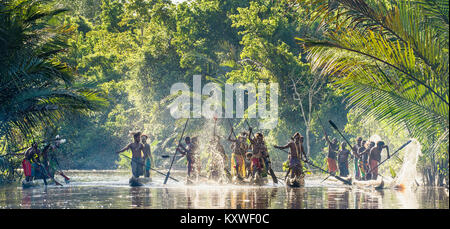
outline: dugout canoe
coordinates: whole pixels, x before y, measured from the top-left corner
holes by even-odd
[[[292,178],[288,177],[287,179],[286,177],[286,186],[291,188],[295,188],[304,187],[305,185],[304,177],[296,177]]]
[[[376,180],[366,180],[368,181],[353,180],[352,185],[352,186],[356,187],[367,188],[375,189],[380,190],[378,189],[383,189],[385,185],[385,183],[382,177],[381,177]]]
[[[139,178],[131,177],[129,180],[129,184],[131,187],[135,187],[142,186],[146,184],[151,182],[152,180],[151,178],[143,177],[144,178]]]

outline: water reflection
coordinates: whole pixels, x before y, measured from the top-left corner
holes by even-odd
[[[213,208],[218,209],[335,209],[369,209],[402,208],[449,208],[449,199],[443,188],[426,188],[422,187],[400,191],[387,189],[382,191],[354,189],[345,186],[313,185],[320,182],[310,181],[305,188],[287,188],[283,186],[245,187],[229,185],[218,186],[206,185],[195,186],[175,185],[166,186],[159,184],[158,180],[153,184],[141,187],[128,187],[126,176],[120,179],[116,178],[117,182],[111,182],[92,178],[83,180],[83,183],[74,183],[60,187],[53,186],[32,188],[23,190],[20,186],[14,185],[0,187],[0,208],[22,208],[26,209],[47,208],[122,208],[185,209]]]

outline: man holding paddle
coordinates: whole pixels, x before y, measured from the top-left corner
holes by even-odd
[[[328,144],[328,157],[327,159],[329,172],[333,174],[336,174],[337,170],[337,161],[336,163],[337,157],[337,152],[339,149],[339,144],[337,139],[335,138],[331,139],[333,140],[331,142],[326,132],[325,133],[325,138]]]
[[[191,175],[195,172],[196,162],[196,151],[198,147],[193,138],[192,142],[190,137],[186,137],[185,139],[186,147],[182,144],[180,143],[178,149],[177,147],[177,151],[181,153],[181,155],[186,156],[188,164],[188,179],[191,179]],[[198,176],[198,172],[200,171],[196,171],[197,173],[196,175]]]
[[[132,161],[131,159],[132,174],[134,178],[139,178],[139,176],[143,175],[143,166],[144,164],[142,155],[144,148],[143,144],[140,143],[141,132],[135,132],[131,134],[133,134],[134,142],[131,143],[116,153],[119,154],[127,150],[131,150],[132,152]]]
[[[304,155],[306,160],[306,155],[303,149],[302,143],[302,137],[299,132],[295,133],[293,137],[293,141],[291,141],[287,144],[283,146],[279,146],[275,145],[274,147],[278,149],[285,149],[289,148],[290,149],[289,154],[289,170],[291,174],[290,178],[300,177],[304,175],[303,172],[303,166],[302,166],[300,158]]]

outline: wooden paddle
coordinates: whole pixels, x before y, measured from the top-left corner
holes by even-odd
[[[271,167],[270,165],[268,169],[270,175],[271,175],[273,182],[273,183],[277,184],[278,183],[278,179],[275,174],[272,168]],[[250,129],[251,127],[248,122],[246,118],[245,121],[247,125],[249,128]],[[269,159],[265,159],[263,160],[268,160],[268,163],[271,164],[270,160]],[[255,137],[252,131],[252,135],[255,140]],[[267,152],[266,152],[267,154],[269,153]]]
[[[338,132],[343,138],[349,146],[351,149],[352,145],[350,143],[345,137],[339,130],[335,124],[330,119],[329,121],[330,125],[336,130],[338,131]]]
[[[152,170],[156,172],[161,175],[166,176],[166,174],[159,171],[153,168],[149,168]],[[133,159],[125,155],[121,154],[120,155],[125,157],[126,158],[127,158],[131,160],[133,160]],[[178,182],[180,181],[172,177],[168,177],[171,179],[177,182]],[[138,163],[144,166],[145,166],[144,163],[137,161],[136,162]]]
[[[186,121],[185,125],[179,140],[178,143],[177,147],[174,154],[168,171],[166,177],[164,181],[164,184],[166,184],[170,175],[170,172],[172,167],[175,160],[176,155],[178,151],[178,148],[180,145],[186,129],[189,119],[189,117]]]

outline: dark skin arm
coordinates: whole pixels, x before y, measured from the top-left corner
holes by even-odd
[[[327,140],[328,145],[331,145],[331,141],[330,141],[328,136],[326,132],[324,132],[325,138],[326,142]]]
[[[127,146],[117,152],[117,154],[119,154],[131,148],[130,147],[131,144],[128,144]]]
[[[280,146],[274,145],[275,148],[281,149],[285,149],[290,148],[291,143],[289,143],[283,146]]]
[[[184,145],[180,143],[178,148],[177,149],[178,152],[184,156],[187,154],[187,149],[183,146]]]
[[[255,140],[251,138],[252,134],[252,129],[253,128],[249,127],[249,131],[248,138],[253,145],[255,142]]]

